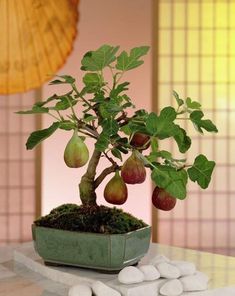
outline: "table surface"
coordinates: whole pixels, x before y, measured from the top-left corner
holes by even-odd
[[[54,296],[59,295],[63,296],[67,295],[69,287],[52,281],[26,268],[13,260],[13,254],[15,249],[19,248],[19,246],[10,246],[8,247],[0,247],[0,296],[11,296],[15,295],[26,296],[32,296],[30,295],[39,296]],[[210,288],[222,287],[235,285],[235,257],[231,257],[180,248],[155,244],[151,244],[148,254],[143,258],[142,263],[146,263],[153,257],[158,254],[162,254],[173,260],[184,260],[194,262],[199,270],[206,273],[210,279]],[[104,275],[102,273],[101,279]]]

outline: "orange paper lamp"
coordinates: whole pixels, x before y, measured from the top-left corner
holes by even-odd
[[[0,94],[8,94],[24,92],[31,89],[39,87],[46,81],[50,79],[64,63],[72,49],[77,30],[78,11],[77,10],[78,0],[0,0]]]

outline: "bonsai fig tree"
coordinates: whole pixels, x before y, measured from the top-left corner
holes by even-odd
[[[67,166],[71,168],[78,168],[85,165],[87,166],[86,172],[82,177],[79,184],[79,193],[82,204],[91,207],[96,206],[96,188],[109,176],[104,195],[107,202],[115,204],[122,204],[127,200],[128,194],[126,184],[136,184],[144,182],[147,169],[151,171],[151,178],[156,187],[152,199],[155,206],[164,210],[173,209],[177,199],[182,200],[186,198],[186,188],[188,179],[197,183],[203,189],[207,188],[210,182],[215,163],[201,154],[197,156],[192,164],[188,164],[185,158],[176,159],[169,151],[161,150],[159,143],[165,139],[172,138],[182,154],[186,153],[191,147],[191,139],[180,125],[182,119],[191,122],[197,131],[201,134],[205,132],[217,132],[217,128],[210,119],[205,119],[200,103],[188,97],[184,100],[174,91],[175,106],[167,106],[157,113],[144,110],[136,110],[132,100],[127,93],[130,82],[124,81],[124,74],[143,64],[142,57],[147,54],[149,46],[134,47],[130,52],[123,51],[119,52],[119,46],[104,45],[96,50],[87,52],[81,60],[81,70],[85,73],[78,83],[83,82],[83,87],[78,88],[74,77],[62,75],[49,83],[52,85],[67,84],[70,89],[67,93],[55,94],[47,99],[34,104],[31,110],[17,112],[21,114],[47,114],[52,117],[53,123],[46,129],[35,131],[29,136],[26,145],[27,149],[31,149],[60,129],[71,133],[71,139],[65,147],[64,160]],[[111,163],[98,176],[96,170],[103,156]],[[88,149],[85,142],[88,137],[94,139],[94,146],[89,156]],[[132,115],[127,112],[133,108]],[[124,161],[122,156],[126,156]]]

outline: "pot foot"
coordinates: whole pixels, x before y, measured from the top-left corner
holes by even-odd
[[[104,274],[117,274],[123,269],[121,268],[117,270],[113,270],[99,269],[89,267],[69,265],[68,264],[58,263],[46,261],[44,261],[44,263],[46,266],[59,267],[64,267],[77,268],[93,270],[93,271],[98,272]],[[135,263],[130,266],[137,266],[139,261]]]

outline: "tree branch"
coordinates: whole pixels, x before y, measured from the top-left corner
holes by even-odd
[[[105,178],[107,176],[113,172],[115,172],[118,168],[119,170],[119,166],[117,164],[113,164],[113,165],[109,167],[104,169],[100,175],[95,179],[94,184],[94,185],[95,190],[102,182]]]
[[[118,165],[117,164],[111,157],[110,158],[106,152],[103,152],[103,153],[108,160],[114,165]]]

